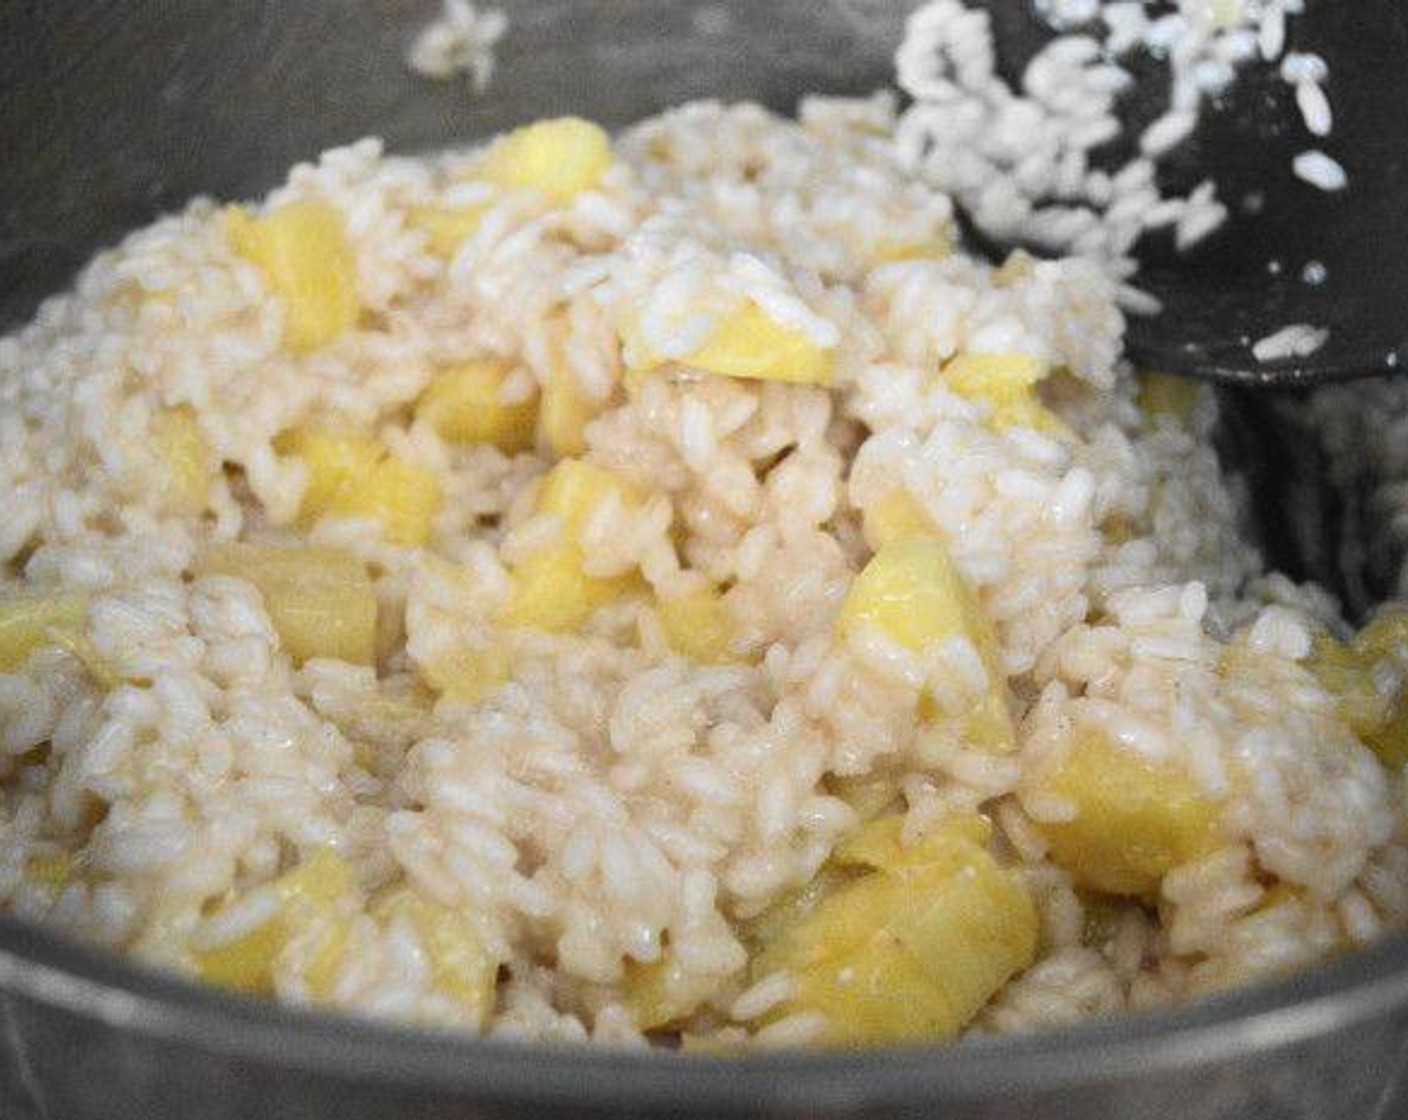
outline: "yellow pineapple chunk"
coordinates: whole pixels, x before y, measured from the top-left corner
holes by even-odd
[[[159,411],[153,419],[152,439],[165,467],[162,489],[169,507],[180,513],[197,514],[205,509],[209,501],[213,471],[212,457],[192,411],[187,407]]]
[[[952,391],[966,399],[988,403],[991,409],[989,422],[996,431],[1003,431],[1016,426],[1047,432],[1064,433],[1068,430],[1062,421],[1041,403],[1033,387],[1050,372],[1049,366],[1037,359],[1023,354],[991,354],[965,353],[955,357],[942,370],[943,379]]]
[[[923,507],[905,488],[899,488],[888,494],[865,511],[863,525],[865,539],[872,549],[879,550],[889,543],[908,537],[935,536],[935,529]]]
[[[749,301],[736,310],[722,317],[707,340],[702,345],[680,360],[687,365],[717,375],[743,379],[777,381],[798,384],[829,385],[833,374],[833,350],[818,346],[807,332],[775,321],[755,302]],[[629,324],[624,330],[630,372],[641,374],[657,368],[664,362],[637,334]]]
[[[316,924],[318,940],[308,969],[309,990],[317,997],[327,997],[345,949],[348,928],[342,915],[343,901],[357,889],[352,870],[332,848],[320,848],[306,861],[270,884],[279,904],[269,919],[232,941],[209,950],[197,951],[194,956],[200,975],[207,983],[237,991],[268,994],[273,989],[273,971],[281,953],[295,935]]]
[[[661,601],[658,607],[658,614],[668,642],[673,650],[694,661],[705,664],[717,664],[729,661],[733,627],[732,618],[717,588],[707,587],[690,594]]]
[[[539,512],[555,514],[562,523],[562,539],[513,567],[513,592],[499,619],[504,626],[559,631],[575,629],[602,606],[630,592],[640,585],[634,574],[610,578],[591,577],[583,569],[584,559],[580,542],[583,528],[601,503],[612,497],[630,506],[638,500],[631,488],[608,471],[578,459],[563,459],[546,476],[536,504]]]
[[[71,643],[81,638],[86,626],[88,610],[87,596],[76,593],[62,593],[47,596],[27,595],[0,600],[0,672],[10,673],[22,669],[32,655],[39,650],[55,646],[70,648]]]
[[[306,354],[321,347],[353,326],[360,312],[356,264],[339,212],[329,204],[311,199],[287,203],[257,219],[239,206],[225,211],[225,230],[233,250],[261,268],[272,291],[285,304],[284,347],[296,354]]]
[[[630,960],[626,962],[623,981],[624,1001],[634,1015],[638,1027],[644,1031],[658,1030],[684,1019],[694,1012],[717,984],[717,978],[700,976],[683,966],[675,955],[667,949],[657,961],[645,963]]]
[[[945,230],[939,234],[905,240],[881,237],[872,248],[872,259],[876,265],[919,260],[941,260],[953,253],[953,241],[950,232]]]
[[[429,539],[441,499],[439,483],[432,471],[405,463],[390,453],[380,441],[364,435],[338,435],[321,428],[299,428],[283,434],[275,443],[279,452],[299,458],[308,468],[308,482],[300,508],[300,521],[308,526],[323,518],[363,518],[378,521],[390,543],[407,546],[423,546]]]
[[[415,207],[408,212],[408,225],[425,233],[430,251],[437,256],[450,259],[456,254],[462,244],[477,231],[488,205],[471,205],[457,208],[431,206]]]
[[[628,594],[640,585],[631,577],[604,579],[587,576],[583,571],[580,547],[568,545],[539,552],[513,569],[514,590],[499,620],[504,627],[563,632],[576,629],[602,607]]]
[[[374,664],[376,644],[377,606],[373,585],[364,564],[354,556],[334,549],[308,547],[288,548],[264,547],[241,543],[210,545],[198,558],[194,568],[197,576],[222,575],[246,579],[260,591],[266,610],[285,650],[296,664],[315,658],[333,658],[357,664]]]
[[[443,697],[456,702],[475,703],[494,692],[509,680],[511,666],[507,651],[500,648],[457,648],[418,667],[424,680]]]
[[[62,890],[71,880],[74,874],[73,857],[67,852],[60,851],[52,853],[31,856],[26,860],[24,877],[29,882],[45,886],[51,891],[56,893]]]
[[[838,626],[845,637],[869,627],[916,654],[935,644],[964,637],[976,651],[988,677],[988,686],[964,713],[946,713],[961,716],[964,741],[999,754],[1015,749],[1015,735],[1007,703],[997,638],[974,593],[952,563],[945,545],[935,537],[904,537],[883,545],[856,579],[842,607]]]
[[[1198,382],[1190,378],[1149,371],[1140,374],[1137,402],[1144,415],[1151,420],[1158,416],[1168,416],[1181,421],[1187,419],[1192,413],[1200,397],[1200,386]]]
[[[1404,678],[1408,668],[1408,611],[1389,611],[1369,623],[1346,645],[1326,635],[1317,636],[1311,667],[1323,687],[1335,697],[1338,715],[1387,768],[1400,769],[1408,762],[1408,684]],[[1383,687],[1387,683],[1394,685],[1390,690]]]
[[[399,888],[377,909],[382,921],[404,921],[415,932],[429,961],[434,982],[441,992],[462,1006],[477,1025],[483,1028],[493,1010],[499,963],[488,951],[466,916],[410,888]]]
[[[987,850],[988,828],[978,817],[959,817],[935,827],[911,847],[900,843],[900,818],[876,819],[836,853],[836,865],[855,867],[858,877],[834,889],[777,931],[754,960],[752,971],[757,979],[784,968],[794,981],[794,991],[774,1017],[815,1010],[827,1016],[827,1043],[850,1046],[954,1037],[1007,981],[1031,964],[1037,948],[1038,915],[1020,873],[1002,869]]]
[[[1054,861],[1072,873],[1080,885],[1115,895],[1146,896],[1156,892],[1164,875],[1175,867],[1208,854],[1218,846],[1218,806],[1186,772],[1166,763],[1152,762],[1096,732],[1086,733],[1074,744],[1059,765],[1039,785],[1040,792],[1070,801],[1077,811],[1072,820],[1038,825],[1051,847]]]
[[[559,363],[542,390],[537,425],[537,442],[548,455],[556,459],[579,456],[587,451],[586,428],[599,412],[599,407],[578,388],[569,370]]]
[[[440,484],[431,470],[409,464],[389,454],[361,486],[344,492],[328,511],[331,516],[369,517],[381,523],[388,542],[411,547],[424,546],[432,535],[433,521],[441,503]]]
[[[564,204],[580,193],[597,188],[614,161],[610,138],[599,126],[576,117],[564,117],[539,122],[517,129],[501,139],[490,149],[483,168],[483,177],[499,186],[511,190],[534,189],[555,204]]]
[[[537,404],[533,397],[514,404],[501,402],[502,387],[512,368],[508,362],[482,358],[440,372],[415,407],[417,418],[427,421],[443,439],[460,444],[491,444],[509,454],[530,450],[534,445]]]

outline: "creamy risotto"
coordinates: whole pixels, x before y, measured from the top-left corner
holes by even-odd
[[[948,198],[900,166],[893,100],[807,100],[794,122],[749,105],[689,104],[612,137],[582,119],[543,120],[475,149],[407,159],[366,140],[298,168],[267,200],[228,208],[201,199],[104,253],[0,349],[0,902],[8,910],[225,988],[410,1022],[513,1037],[709,1047],[870,1044],[1027,1029],[1185,1000],[1368,943],[1408,921],[1407,621],[1392,609],[1353,634],[1325,594],[1270,573],[1239,531],[1242,499],[1211,451],[1212,394],[1125,364],[1115,282],[1089,262],[1012,256],[998,268],[964,254]]]

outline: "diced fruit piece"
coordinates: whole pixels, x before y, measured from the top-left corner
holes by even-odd
[[[464,1007],[476,1024],[483,1028],[493,1010],[499,962],[490,955],[479,936],[464,915],[410,888],[402,888],[395,891],[377,911],[384,921],[405,921],[415,933],[429,961],[434,981],[441,992]]]
[[[672,649],[686,657],[703,664],[719,664],[729,660],[733,628],[732,618],[717,588],[707,587],[690,594],[660,602],[658,612],[667,639]]]
[[[586,429],[600,409],[578,387],[568,369],[559,367],[551,375],[542,391],[538,417],[538,442],[549,455],[555,458],[583,455],[587,450]]]
[[[987,826],[976,818],[958,818],[935,828],[909,848],[900,843],[898,818],[881,818],[837,853],[837,860],[875,868],[835,890],[778,932],[755,960],[752,973],[758,978],[785,968],[794,980],[794,992],[774,1016],[817,1010],[828,1018],[827,1041],[838,1046],[954,1037],[1004,984],[1033,961],[1037,944],[1038,916],[1020,873],[1002,869],[986,849]]]
[[[269,994],[273,987],[273,967],[287,940],[287,931],[279,914],[229,943],[195,953],[200,976],[207,983],[217,987],[253,994]]]
[[[510,405],[501,402],[502,387],[512,368],[507,362],[483,358],[440,372],[415,407],[417,417],[428,422],[442,438],[455,443],[468,444],[489,443],[510,455],[533,448],[537,408],[534,396]]]
[[[373,473],[388,452],[382,443],[369,436],[341,435],[316,427],[289,430],[276,438],[275,447],[281,453],[299,458],[307,466],[308,476],[300,510],[301,516],[310,523],[327,513],[335,503]]]
[[[862,821],[869,821],[892,807],[899,795],[900,785],[896,775],[880,772],[873,772],[854,776],[827,775],[827,789],[849,805]]]
[[[238,543],[210,545],[198,558],[194,569],[198,576],[221,575],[245,578],[258,589],[285,651],[297,664],[315,658],[333,658],[357,664],[373,664],[375,657],[377,606],[373,585],[364,564],[352,555],[337,550],[311,547],[277,548]]]
[[[546,476],[537,501],[538,512],[555,514],[562,522],[562,537],[557,543],[532,555],[513,568],[514,589],[499,621],[505,626],[560,631],[576,628],[602,606],[632,591],[639,583],[633,574],[606,579],[587,575],[580,541],[583,529],[600,504],[613,498],[631,506],[637,500],[631,487],[604,469],[577,459],[563,459]]]
[[[1321,684],[1336,698],[1338,715],[1364,744],[1371,749],[1385,766],[1398,770],[1408,763],[1408,662],[1408,611],[1389,611],[1369,623],[1346,645],[1324,634],[1317,638],[1311,666]]]
[[[217,986],[250,993],[267,993],[272,990],[274,965],[293,936],[316,924],[318,940],[311,957],[308,977],[310,989],[315,996],[326,996],[344,951],[347,936],[346,923],[338,913],[343,900],[357,889],[351,868],[330,848],[320,848],[306,861],[269,885],[279,901],[270,918],[231,942],[194,954],[202,979]]]
[[[455,208],[427,206],[413,208],[408,215],[408,223],[412,228],[423,231],[427,236],[427,243],[432,253],[443,258],[453,257],[463,243],[477,231],[487,207],[480,205]]]
[[[1185,420],[1191,415],[1199,399],[1201,385],[1194,379],[1150,371],[1140,374],[1137,402],[1146,417],[1168,416],[1180,420]]]
[[[309,354],[343,333],[355,323],[360,311],[356,264],[339,212],[328,203],[312,200],[290,202],[257,219],[238,206],[226,210],[226,233],[235,252],[261,267],[271,289],[285,304],[284,346],[294,354]]]
[[[458,648],[419,666],[421,674],[429,685],[446,699],[466,703],[474,703],[491,694],[508,681],[510,674],[510,660],[506,651],[499,648]]]
[[[805,331],[775,321],[755,302],[749,301],[736,310],[722,317],[704,344],[680,360],[703,371],[734,378],[777,381],[798,384],[829,384],[833,374],[833,351],[819,346]],[[627,350],[632,371],[640,374],[658,367],[663,361],[629,328],[624,331],[628,341]]]
[[[301,428],[284,433],[275,443],[279,452],[299,458],[308,467],[308,482],[300,508],[300,521],[311,525],[323,517],[372,519],[380,523],[388,540],[397,545],[422,546],[429,540],[433,519],[440,505],[440,487],[433,472],[398,460],[377,439],[360,435],[336,435],[321,428]]]
[[[0,600],[0,672],[14,672],[23,668],[33,654],[41,649],[68,643],[82,635],[86,625],[88,609],[87,596],[75,593],[64,593],[48,596],[24,596]]]
[[[895,814],[872,819],[859,831],[842,842],[835,851],[834,862],[839,866],[862,866],[882,871],[897,872],[907,867],[927,865],[937,859],[944,859],[955,843],[966,843],[985,849],[990,842],[992,829],[986,818],[976,814],[953,814],[935,823],[913,843],[904,843],[904,820]]]
[[[952,254],[953,244],[951,237],[943,234],[906,240],[883,238],[876,243],[872,251],[873,262],[878,265],[889,263],[919,260],[940,260]]]
[[[933,525],[920,503],[905,488],[897,488],[874,504],[864,515],[864,535],[871,548],[877,551],[893,541],[908,537],[936,536]]]
[[[507,189],[529,189],[537,191],[556,204],[566,203],[578,194],[597,188],[613,161],[610,137],[598,126],[575,116],[540,121],[518,129],[501,138],[489,151],[483,170],[485,179]]]
[[[699,977],[682,966],[677,957],[667,950],[659,960],[650,963],[626,962],[623,984],[625,1003],[633,1013],[640,1030],[647,1031],[661,1029],[686,1017],[695,1011],[716,981],[712,979],[701,982]]]
[[[892,641],[918,654],[934,644],[961,638],[971,643],[988,677],[988,685],[962,713],[946,713],[962,717],[964,739],[976,746],[999,753],[1015,749],[1015,736],[1007,703],[996,635],[975,594],[952,563],[945,545],[935,537],[906,537],[883,545],[856,579],[842,607],[839,624],[843,637],[871,627]]]
[[[638,497],[633,487],[604,468],[579,459],[565,459],[557,464],[545,477],[537,502],[539,512],[553,513],[561,518],[569,536],[574,539],[579,538],[588,521],[602,503],[613,497],[627,507],[636,504]]]
[[[600,608],[628,594],[639,586],[639,582],[630,576],[605,579],[588,576],[583,571],[581,549],[573,544],[549,549],[532,556],[513,569],[514,588],[509,601],[499,619],[503,626],[557,632],[575,630]]]
[[[805,331],[777,322],[751,300],[739,310],[723,319],[705,345],[689,357],[689,363],[709,372],[737,378],[769,380],[800,384],[829,384],[832,376],[832,350],[821,348]]]
[[[1040,823],[1039,828],[1050,844],[1054,860],[1074,875],[1080,885],[1118,895],[1147,896],[1157,890],[1164,875],[1175,867],[1208,854],[1218,846],[1218,806],[1187,773],[1167,763],[1154,762],[1096,732],[1088,732],[1075,742],[1059,765],[1037,786],[1043,794],[1068,800],[1077,812],[1072,820]]]
[[[42,885],[55,892],[61,891],[69,882],[74,872],[72,855],[61,851],[48,854],[30,856],[25,865],[25,879],[30,882]]]
[[[1016,426],[1061,434],[1068,430],[1062,421],[1041,403],[1033,387],[1050,372],[1049,366],[1037,359],[1023,354],[993,354],[965,353],[957,356],[943,367],[942,377],[950,389],[966,399],[985,402],[991,406],[990,424],[999,432]]]
[[[328,509],[329,516],[370,517],[381,524],[388,541],[394,544],[413,547],[425,545],[431,537],[434,518],[440,507],[441,495],[439,483],[434,473],[428,469],[411,465],[389,454],[359,488],[346,490]]]
[[[169,507],[179,513],[196,514],[204,510],[209,501],[213,469],[211,454],[201,433],[193,412],[186,407],[159,411],[153,419],[152,439],[165,467],[162,489]]]

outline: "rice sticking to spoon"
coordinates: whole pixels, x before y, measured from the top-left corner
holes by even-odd
[[[1000,259],[1015,246],[1050,256],[1077,254],[1096,260],[1119,287],[1128,318],[1127,352],[1140,366],[1246,386],[1299,387],[1392,371],[1408,363],[1408,125],[1408,21],[1399,0],[1183,0],[1173,5],[1142,0],[933,0],[915,10],[900,63],[900,85],[912,99],[897,135],[902,158],[957,200],[973,245]]]

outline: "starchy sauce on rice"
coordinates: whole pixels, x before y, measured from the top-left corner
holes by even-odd
[[[126,239],[0,347],[0,553],[6,565],[0,612],[0,898],[7,910],[235,990],[497,1036],[699,1046],[874,1043],[1026,1029],[1174,1002],[1305,964],[1408,923],[1407,624],[1393,612],[1351,637],[1324,594],[1268,574],[1238,532],[1240,497],[1211,452],[1212,396],[1124,364],[1113,286],[1092,264],[1015,256],[996,269],[958,251],[949,200],[898,166],[892,100],[808,100],[795,123],[747,105],[688,104],[611,139],[583,120],[544,121],[470,152],[388,158],[372,140],[326,154],[257,206],[221,209],[205,200]]]

